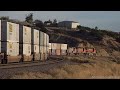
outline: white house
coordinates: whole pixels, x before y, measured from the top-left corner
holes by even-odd
[[[76,29],[78,25],[79,27],[80,23],[73,21],[61,21],[63,22],[59,22],[58,25],[60,27],[65,27],[71,29]]]

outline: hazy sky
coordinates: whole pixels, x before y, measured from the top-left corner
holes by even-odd
[[[99,29],[105,29],[115,31],[119,31],[120,33],[120,11],[0,11],[0,16],[8,16],[13,19],[24,20],[26,16],[26,14],[28,14],[32,12],[34,15],[34,19],[39,19],[43,21],[51,19],[50,20],[56,19],[55,18],[59,21],[68,20],[77,21],[83,26],[87,26],[93,28],[96,26],[98,26]]]

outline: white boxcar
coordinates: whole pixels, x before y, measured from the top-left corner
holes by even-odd
[[[1,41],[5,41],[6,43],[6,41],[13,42],[19,42],[19,24],[14,23],[5,21],[1,21]]]
[[[31,55],[31,44],[21,44],[19,45],[20,55],[24,55],[29,56]]]
[[[45,46],[40,46],[40,53],[44,54],[47,53],[47,47]]]
[[[40,46],[43,46],[44,44],[44,33],[40,31]]]
[[[47,54],[47,47],[45,45],[43,48],[43,53]]]
[[[40,46],[40,53],[43,54],[44,53],[43,48],[44,50],[44,46]]]
[[[39,45],[39,30],[36,29],[32,29],[32,34],[31,32],[32,35],[32,39],[31,37],[32,41],[33,46],[34,44]]]
[[[0,42],[0,54],[1,52],[1,40]]]
[[[48,34],[44,33],[44,46],[47,46],[47,35]]]
[[[0,42],[1,40],[1,19],[0,21]]]
[[[19,43],[20,43],[23,44],[21,43],[26,44],[31,44],[31,28],[26,26],[20,25],[19,34],[20,35],[19,38]]]
[[[46,43],[49,48],[49,35],[47,33],[47,40],[46,41],[48,42]]]
[[[49,47],[47,47],[47,54],[49,54]]]
[[[49,43],[49,49],[53,49],[51,47],[51,43]]]
[[[35,53],[39,53],[40,52],[39,49],[40,51],[39,45],[32,45],[32,51],[30,52]]]
[[[1,42],[1,52],[4,53],[5,53],[10,56],[18,56],[19,54],[19,43],[11,42]]]
[[[61,44],[61,50],[67,50],[67,44]]]
[[[57,49],[57,43],[51,43],[51,49]]]
[[[15,30],[16,28],[15,33],[16,33],[14,39],[17,41],[15,42],[19,42],[19,24],[14,24],[15,26]]]

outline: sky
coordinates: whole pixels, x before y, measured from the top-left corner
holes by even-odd
[[[58,22],[66,20],[71,21],[75,21],[79,22],[82,26],[85,26],[93,28],[97,26],[99,30],[100,29],[109,30],[117,32],[120,32],[120,11],[0,11],[0,16],[8,16],[12,19],[17,19],[22,21],[25,20],[26,15],[30,13],[34,13],[33,14],[34,21],[36,19],[41,19],[39,20],[45,21],[50,19],[51,20],[57,19]]]

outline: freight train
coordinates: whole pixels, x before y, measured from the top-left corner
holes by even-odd
[[[1,63],[5,63],[6,65],[6,63],[19,62],[36,61],[42,61],[46,60],[48,56],[49,46],[49,35],[41,31],[39,30],[41,29],[32,28],[34,27],[29,26],[16,22],[5,20],[0,20],[0,61]]]
[[[69,48],[67,44],[53,43],[49,43],[49,36],[48,34],[41,31],[40,29],[16,22],[5,20],[0,20],[0,63],[4,64],[16,62],[15,63],[23,62],[40,61],[46,61],[49,56],[54,55],[58,55],[56,56],[63,55],[70,55],[74,54],[75,55],[83,53],[89,53],[95,54],[96,52],[97,51],[93,48],[94,49],[79,48],[73,47]]]

